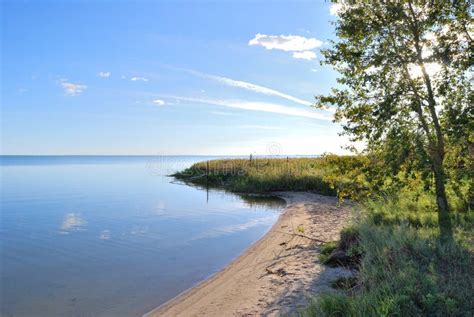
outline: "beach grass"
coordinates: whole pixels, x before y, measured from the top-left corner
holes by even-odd
[[[198,163],[183,171],[173,174],[175,178],[201,186],[220,188],[234,192],[245,193],[263,193],[279,191],[308,191],[331,196],[340,195],[349,185],[353,186],[355,179],[360,179],[358,185],[362,192],[364,182],[360,169],[365,163],[365,158],[356,156],[346,156],[327,155],[316,158],[259,158],[215,160]]]

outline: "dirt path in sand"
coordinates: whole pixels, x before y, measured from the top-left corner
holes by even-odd
[[[320,240],[327,241],[337,240],[341,229],[350,220],[350,206],[337,206],[337,198],[308,193],[283,192],[277,194],[286,200],[288,205],[277,222],[265,236],[247,250],[233,262],[214,276],[145,315],[149,316],[251,316],[260,315],[271,316],[295,312],[297,308],[306,304],[309,297],[324,291],[331,291],[330,282],[340,276],[349,275],[350,272],[340,268],[326,268],[318,260]]]

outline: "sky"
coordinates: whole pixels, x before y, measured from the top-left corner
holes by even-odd
[[[332,23],[335,19],[334,10],[327,1],[143,1],[35,1],[7,0],[1,2],[2,61],[1,88],[1,154],[46,155],[215,155],[320,154],[326,152],[343,153],[348,140],[338,135],[341,126],[332,122],[332,111],[311,108],[315,95],[328,93],[336,84],[337,75],[329,66],[321,66],[321,49],[328,48],[328,40],[336,38]]]

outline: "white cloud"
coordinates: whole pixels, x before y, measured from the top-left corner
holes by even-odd
[[[154,101],[153,99],[153,103],[157,105],[161,106],[165,105],[165,102],[163,100],[159,99],[155,99]]]
[[[337,16],[341,10],[342,8],[342,4],[340,3],[332,3],[330,7],[330,15]]]
[[[98,75],[99,77],[106,78],[110,77],[111,73],[109,72],[99,72]]]
[[[299,59],[312,60],[316,58],[316,54],[312,51],[303,51],[301,52],[293,52],[293,57],[297,59]]]
[[[253,39],[248,42],[249,45],[259,45],[264,47],[268,50],[276,49],[286,51],[307,51],[321,46],[323,43],[315,38],[307,38],[302,36],[290,35],[268,35],[257,33]]]
[[[131,81],[141,81],[148,82],[148,79],[143,77],[133,77],[132,76]]]
[[[61,81],[61,85],[64,89],[65,93],[65,95],[70,96],[77,96],[81,94],[87,87],[86,85],[70,83],[71,82],[66,82],[68,81],[64,79],[62,80]]]
[[[208,74],[203,73],[192,70],[185,70],[188,72],[201,77],[214,80],[221,83],[229,86],[241,88],[263,94],[267,95],[276,96],[307,106],[311,106],[312,104],[311,102],[297,98],[270,88],[265,87],[247,82],[241,81],[219,76]]]
[[[127,77],[125,75],[121,75],[120,79],[121,78],[122,79],[126,79]]]
[[[194,98],[174,96],[168,96],[177,100],[207,104],[253,111],[268,112],[272,113],[316,119],[330,121],[332,120],[332,117],[308,109],[296,108],[270,103],[255,101],[231,100],[208,99]]]

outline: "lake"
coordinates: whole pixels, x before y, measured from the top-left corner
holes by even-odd
[[[216,157],[168,156],[115,157],[109,156],[44,156],[40,157],[4,156],[0,158],[1,176],[1,213],[0,232],[1,316],[140,316],[218,271],[265,234],[276,221],[285,203],[277,199],[253,199],[219,191],[210,191],[185,185],[167,176],[196,162]]]

